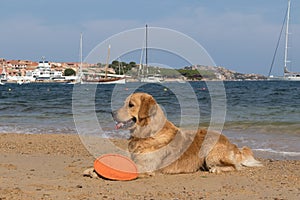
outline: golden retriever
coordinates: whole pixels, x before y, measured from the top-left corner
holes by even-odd
[[[136,163],[140,176],[154,175],[156,173],[171,174],[196,172],[197,170],[202,169],[215,173],[226,171],[239,170],[246,167],[262,166],[262,163],[256,160],[253,156],[251,149],[247,147],[240,149],[229,141],[226,137],[218,132],[204,129],[200,129],[196,131],[188,131],[182,130],[166,119],[163,111],[152,96],[146,93],[134,93],[125,100],[124,106],[117,110],[112,112],[112,116],[116,122],[116,129],[126,129],[130,130],[131,136],[129,140],[128,149],[134,162]]]

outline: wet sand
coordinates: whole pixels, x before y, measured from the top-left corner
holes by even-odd
[[[261,168],[248,168],[242,171],[238,171],[218,174],[211,174],[207,172],[200,171],[192,174],[168,175],[160,175],[148,178],[142,178],[131,181],[112,181],[99,178],[95,179],[83,176],[82,172],[93,165],[94,158],[86,149],[77,135],[49,134],[15,134],[0,134],[0,200],[23,199],[119,199],[213,199],[278,199],[299,199],[300,195],[300,161],[288,160],[283,160],[259,159],[264,163],[265,167]]]

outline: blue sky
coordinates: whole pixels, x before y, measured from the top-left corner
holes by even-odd
[[[143,27],[146,23],[150,26],[168,28],[181,32],[191,37],[204,47],[218,66],[223,66],[229,69],[244,73],[259,73],[267,76],[287,4],[287,0],[160,0],[145,1],[137,0],[75,0],[71,1],[57,0],[1,0],[0,24],[1,28],[0,35],[0,57],[8,59],[25,59],[38,61],[42,56],[46,56],[49,61],[79,61],[79,36],[82,31],[84,35],[84,56],[100,43],[111,36],[126,30]],[[291,25],[291,40],[290,57],[292,70],[300,71],[300,1],[292,0]],[[281,64],[283,47],[280,47],[278,57],[273,70],[274,74],[282,74]]]

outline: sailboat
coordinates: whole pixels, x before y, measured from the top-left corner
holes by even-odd
[[[148,27],[146,23],[145,32],[145,65],[142,64],[143,50],[142,50],[140,66],[139,78],[141,82],[152,83],[160,83],[164,81],[163,77],[158,73],[151,74],[149,73],[148,58]]]
[[[89,79],[85,79],[83,75],[84,75],[82,69],[83,62],[82,55],[82,39],[83,41],[82,34],[81,33],[80,40],[80,60],[79,73],[78,73],[76,81],[73,83],[78,84],[76,83],[85,84],[125,84],[126,82],[125,75],[108,74],[109,59],[110,55],[110,50],[111,46],[109,44],[108,51],[107,60],[105,68],[105,73],[100,73],[94,74],[86,73],[84,74],[91,75],[95,75],[99,76],[99,78]]]
[[[291,4],[291,0],[288,0],[288,5],[284,22],[285,26],[285,40],[284,59],[284,72],[282,77],[276,77],[272,75],[271,76],[271,72],[273,67],[275,57],[279,43],[279,42],[281,38],[282,28],[280,35],[275,52],[270,69],[269,74],[269,80],[277,80],[296,81],[300,81],[300,72],[290,72],[287,66],[290,62],[288,59],[288,53],[289,45],[288,47],[289,42],[289,38],[290,32],[289,33],[290,14]]]
[[[109,74],[108,71],[109,63],[110,51],[111,47],[109,44],[108,51],[107,59],[105,67],[105,73],[101,73],[91,74],[89,75],[95,75],[99,76],[99,78],[87,79],[83,80],[83,83],[88,84],[125,84],[126,82],[125,75]],[[90,74],[88,73],[87,73],[85,74]]]
[[[100,78],[99,81],[100,84],[125,84],[126,80],[125,82],[125,75],[108,74],[109,61],[110,55],[110,51],[111,47],[109,44],[107,58],[106,62],[105,71],[104,77]]]

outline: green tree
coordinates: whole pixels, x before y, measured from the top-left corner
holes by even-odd
[[[67,68],[66,70],[65,68],[64,74],[63,72],[64,76],[70,76],[74,75],[75,76],[76,74],[75,70],[71,69],[72,68]]]
[[[202,78],[202,76],[199,71],[195,69],[195,70],[184,69],[180,69],[177,71],[183,75],[184,76],[188,78],[186,79],[195,80],[201,80]]]
[[[125,62],[121,62],[114,60],[109,66],[109,67],[114,69],[117,75],[118,74],[125,74],[130,71],[131,71],[133,67],[134,68],[136,67],[136,63],[134,62],[130,62],[129,64]]]
[[[115,67],[119,65],[119,61],[115,60],[114,60],[111,65]]]

